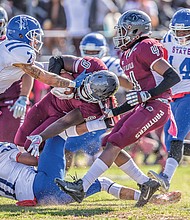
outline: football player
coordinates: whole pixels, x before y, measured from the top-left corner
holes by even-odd
[[[29,106],[29,100],[28,98],[32,88],[33,84],[33,78],[26,74],[22,75],[22,79],[15,82],[8,88],[3,92],[0,95],[0,126],[1,128],[5,128],[6,126],[6,129],[1,129],[0,135],[0,141],[14,142],[14,137],[18,128],[19,127],[21,122],[23,121],[26,110]],[[8,17],[7,13],[4,8],[0,7],[0,42],[5,40],[6,38],[6,28],[8,21]],[[9,78],[9,76],[7,76],[7,81]]]
[[[171,107],[177,127],[177,135],[173,136],[168,133],[168,129],[171,123],[170,119],[165,126],[164,130],[165,132],[165,142],[167,149],[169,153],[163,173],[159,175],[153,171],[149,171],[149,175],[157,179],[160,183],[164,192],[169,190],[171,180],[184,154],[185,155],[189,156],[189,149],[188,144],[184,144],[184,151],[183,148],[183,143],[186,137],[190,130],[190,112],[189,108],[190,94],[190,52],[190,9],[184,8],[177,11],[173,16],[170,23],[169,27],[170,29],[163,38],[162,42],[167,50],[168,54],[168,62],[178,71],[181,81],[176,85],[172,87],[172,98]]]
[[[107,102],[107,99],[117,91],[119,84],[118,78],[114,73],[107,71],[107,67],[105,65],[100,59],[91,57],[83,58],[65,55],[56,58],[52,57],[50,63],[51,71],[60,73],[62,69],[71,73],[73,78],[78,82],[81,81],[81,85],[76,89],[68,91],[69,90],[55,87],[40,101],[33,106],[26,116],[25,121],[19,129],[15,137],[15,143],[20,146],[24,146],[27,150],[30,142],[27,138],[28,135],[33,135],[38,134],[55,121],[63,117],[65,121],[62,125],[62,131],[63,131],[71,126],[79,124],[85,121],[96,119],[102,116],[102,111],[99,102]],[[87,78],[83,78],[84,74]],[[82,80],[80,80],[81,75]]]
[[[43,44],[42,39],[43,32],[39,23],[36,19],[30,16],[26,15],[18,15],[12,18],[11,18],[7,25],[6,34],[6,38],[0,45],[1,54],[0,65],[0,73],[1,77],[0,90],[0,94],[5,92],[13,83],[21,79],[25,72],[26,73],[38,80],[43,82],[52,86],[63,87],[75,87],[77,83],[67,79],[65,79],[55,74],[46,71],[35,65],[34,62],[36,59],[36,55],[40,50]],[[14,107],[11,109],[14,111]]]
[[[80,43],[80,52],[82,57],[87,57],[87,56],[100,58],[106,65],[109,71],[115,73],[118,77],[121,86],[127,89],[132,88],[131,85],[127,79],[120,66],[120,60],[117,58],[106,55],[108,54],[108,48],[107,44],[106,39],[103,35],[97,32],[93,32],[88,34],[84,36]],[[100,131],[96,131],[85,133],[85,134],[78,137],[72,137],[67,139],[66,146],[65,146],[67,158],[68,158],[67,163],[68,164],[67,169],[69,168],[72,162],[73,153],[78,151],[81,150],[87,154],[88,155],[90,155],[93,160],[101,148],[101,142],[102,136],[107,131],[105,130],[98,130]],[[115,95],[118,104],[121,104],[123,100],[125,97],[124,89],[120,87],[118,92]],[[117,105],[113,106],[111,107],[117,107],[115,106]]]
[[[73,197],[77,202],[82,202],[82,195],[84,196],[90,185],[115,162],[117,166],[127,174],[140,183],[141,195],[135,207],[140,207],[144,206],[158,189],[160,185],[158,181],[149,178],[141,172],[123,149],[125,147],[135,142],[143,135],[164,125],[170,116],[170,107],[169,102],[171,98],[170,88],[179,82],[180,78],[174,68],[164,59],[163,52],[163,45],[156,40],[150,37],[151,33],[151,19],[147,14],[139,10],[129,10],[122,14],[117,24],[116,28],[117,34],[113,39],[116,48],[122,50],[122,54],[120,63],[123,70],[133,84],[133,91],[128,92],[126,96],[126,102],[122,105],[112,110],[108,109],[104,112],[106,117],[111,117],[129,111],[116,124],[110,134],[105,137],[102,144],[105,148],[101,155],[95,161],[83,178],[73,182],[70,182],[58,179],[57,183],[62,189]],[[175,126],[172,124],[170,131],[175,131]],[[139,176],[142,178],[138,181]]]
[[[35,206],[36,204],[41,205],[60,205],[74,202],[73,198],[58,188],[54,182],[54,177],[64,178],[65,173],[64,152],[64,148],[59,143],[61,138],[52,138],[47,141],[43,151],[40,156],[39,161],[28,153],[27,152],[21,153],[15,144],[4,142],[0,142],[0,167],[4,169],[0,169],[0,183],[1,181],[0,195],[7,198],[17,200],[16,205],[19,206]],[[87,197],[101,191],[107,192],[117,198],[128,200],[137,200],[140,194],[139,191],[119,185],[107,178],[101,177],[94,182],[87,192],[86,197]],[[181,192],[171,192],[173,193],[162,195],[156,195],[151,202],[155,204],[168,204],[179,201],[181,197]],[[32,167],[38,165],[37,170]]]

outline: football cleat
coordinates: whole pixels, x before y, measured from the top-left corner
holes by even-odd
[[[168,178],[169,177],[165,174],[164,173],[158,174],[155,172],[151,170],[149,171],[148,172],[148,176],[153,179],[157,180],[160,184],[160,186],[159,190],[164,193],[167,192],[168,192],[170,185]]]
[[[153,195],[149,202],[156,205],[167,205],[179,202],[181,199],[181,192],[177,191],[173,191],[175,192],[170,192],[163,194],[157,195]]]
[[[83,187],[83,183],[82,179],[76,180],[78,181],[71,182],[65,181],[58,178],[55,178],[54,182],[57,184],[60,189],[70,195],[73,199],[79,203],[81,203],[83,200],[85,195]]]
[[[141,192],[139,199],[136,204],[135,207],[141,207],[145,205],[150,199],[155,192],[157,191],[160,186],[159,182],[157,180],[151,179],[150,180],[142,184],[138,184]]]

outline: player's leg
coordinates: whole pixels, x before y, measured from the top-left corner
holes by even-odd
[[[4,142],[4,141],[12,143],[14,143],[14,138],[17,131],[20,125],[20,118],[15,119],[13,116],[13,114],[8,108],[8,106],[3,106],[1,107],[0,108],[0,126],[1,130],[0,135],[0,141]]]
[[[173,176],[183,156],[183,141],[186,136],[190,130],[190,114],[189,107],[190,95],[187,95],[184,97],[176,100],[175,102],[171,103],[172,111],[173,112],[176,123],[178,130],[177,137],[173,137],[169,135],[168,136],[168,132],[165,128],[166,138],[166,144],[167,148],[169,151],[169,153],[164,170],[160,175],[156,173],[153,171],[149,171],[149,176],[156,179],[160,182],[162,187],[161,190],[165,192],[169,190],[170,183]]]
[[[118,166],[121,167],[129,162],[129,157],[125,154],[120,155],[120,153],[121,149],[130,144],[136,141],[141,135],[137,136],[141,127],[145,126],[151,119],[155,121],[151,126],[149,126],[144,134],[149,133],[153,129],[160,127],[165,123],[168,118],[167,111],[168,113],[168,105],[158,102],[154,102],[150,105],[154,106],[151,108],[145,108],[142,106],[129,115],[125,115],[115,126],[112,132],[106,137],[107,143],[106,147],[98,159],[92,165],[89,170],[83,178],[73,183],[65,181],[65,191],[71,195],[76,201],[81,202],[82,194],[87,191],[89,187],[95,180],[99,176],[107,170],[112,164],[115,161]],[[158,181],[152,180],[150,182],[148,177],[146,177],[148,181],[142,184],[141,188],[142,192],[142,197],[147,198],[143,200],[139,206],[144,205],[150,198],[154,192],[158,189],[159,185]],[[124,166],[123,171],[126,172],[126,166]],[[148,193],[148,196],[144,194]],[[63,189],[64,191],[64,187],[62,184]],[[117,158],[119,154],[119,158]]]

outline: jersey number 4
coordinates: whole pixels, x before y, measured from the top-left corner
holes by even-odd
[[[179,67],[179,72],[182,76],[182,79],[190,79],[190,58],[185,58],[182,62]],[[175,57],[171,56],[169,58],[169,62],[172,66],[173,62],[173,58]]]

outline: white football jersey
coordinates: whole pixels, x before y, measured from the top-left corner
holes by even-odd
[[[0,196],[13,199],[20,201],[25,200],[32,200],[34,199],[33,188],[33,184],[36,173],[33,167],[29,166],[19,163],[16,162],[16,157],[19,152],[15,144],[12,144],[4,142],[0,142]]]
[[[12,84],[20,79],[24,73],[21,69],[13,66],[12,65],[16,63],[20,63],[29,64],[34,62],[36,58],[36,54],[33,48],[31,47],[27,44],[26,43],[14,40],[5,40],[0,43],[1,58],[0,59],[0,80],[1,78],[0,87],[0,93],[4,93],[6,89],[8,89]]]
[[[119,77],[123,75],[125,78],[125,74],[124,74],[122,69],[120,65],[120,60],[117,58],[109,56],[106,56],[100,59],[106,64],[106,65],[109,71],[110,71],[114,73]]]
[[[173,95],[186,92],[190,92],[190,44],[185,46],[179,45],[176,41],[171,33],[171,31],[169,31],[164,37],[162,41],[163,44],[166,49],[167,49],[168,53],[168,61],[176,70],[179,74],[181,79],[181,81],[174,86],[172,88],[172,93]]]

